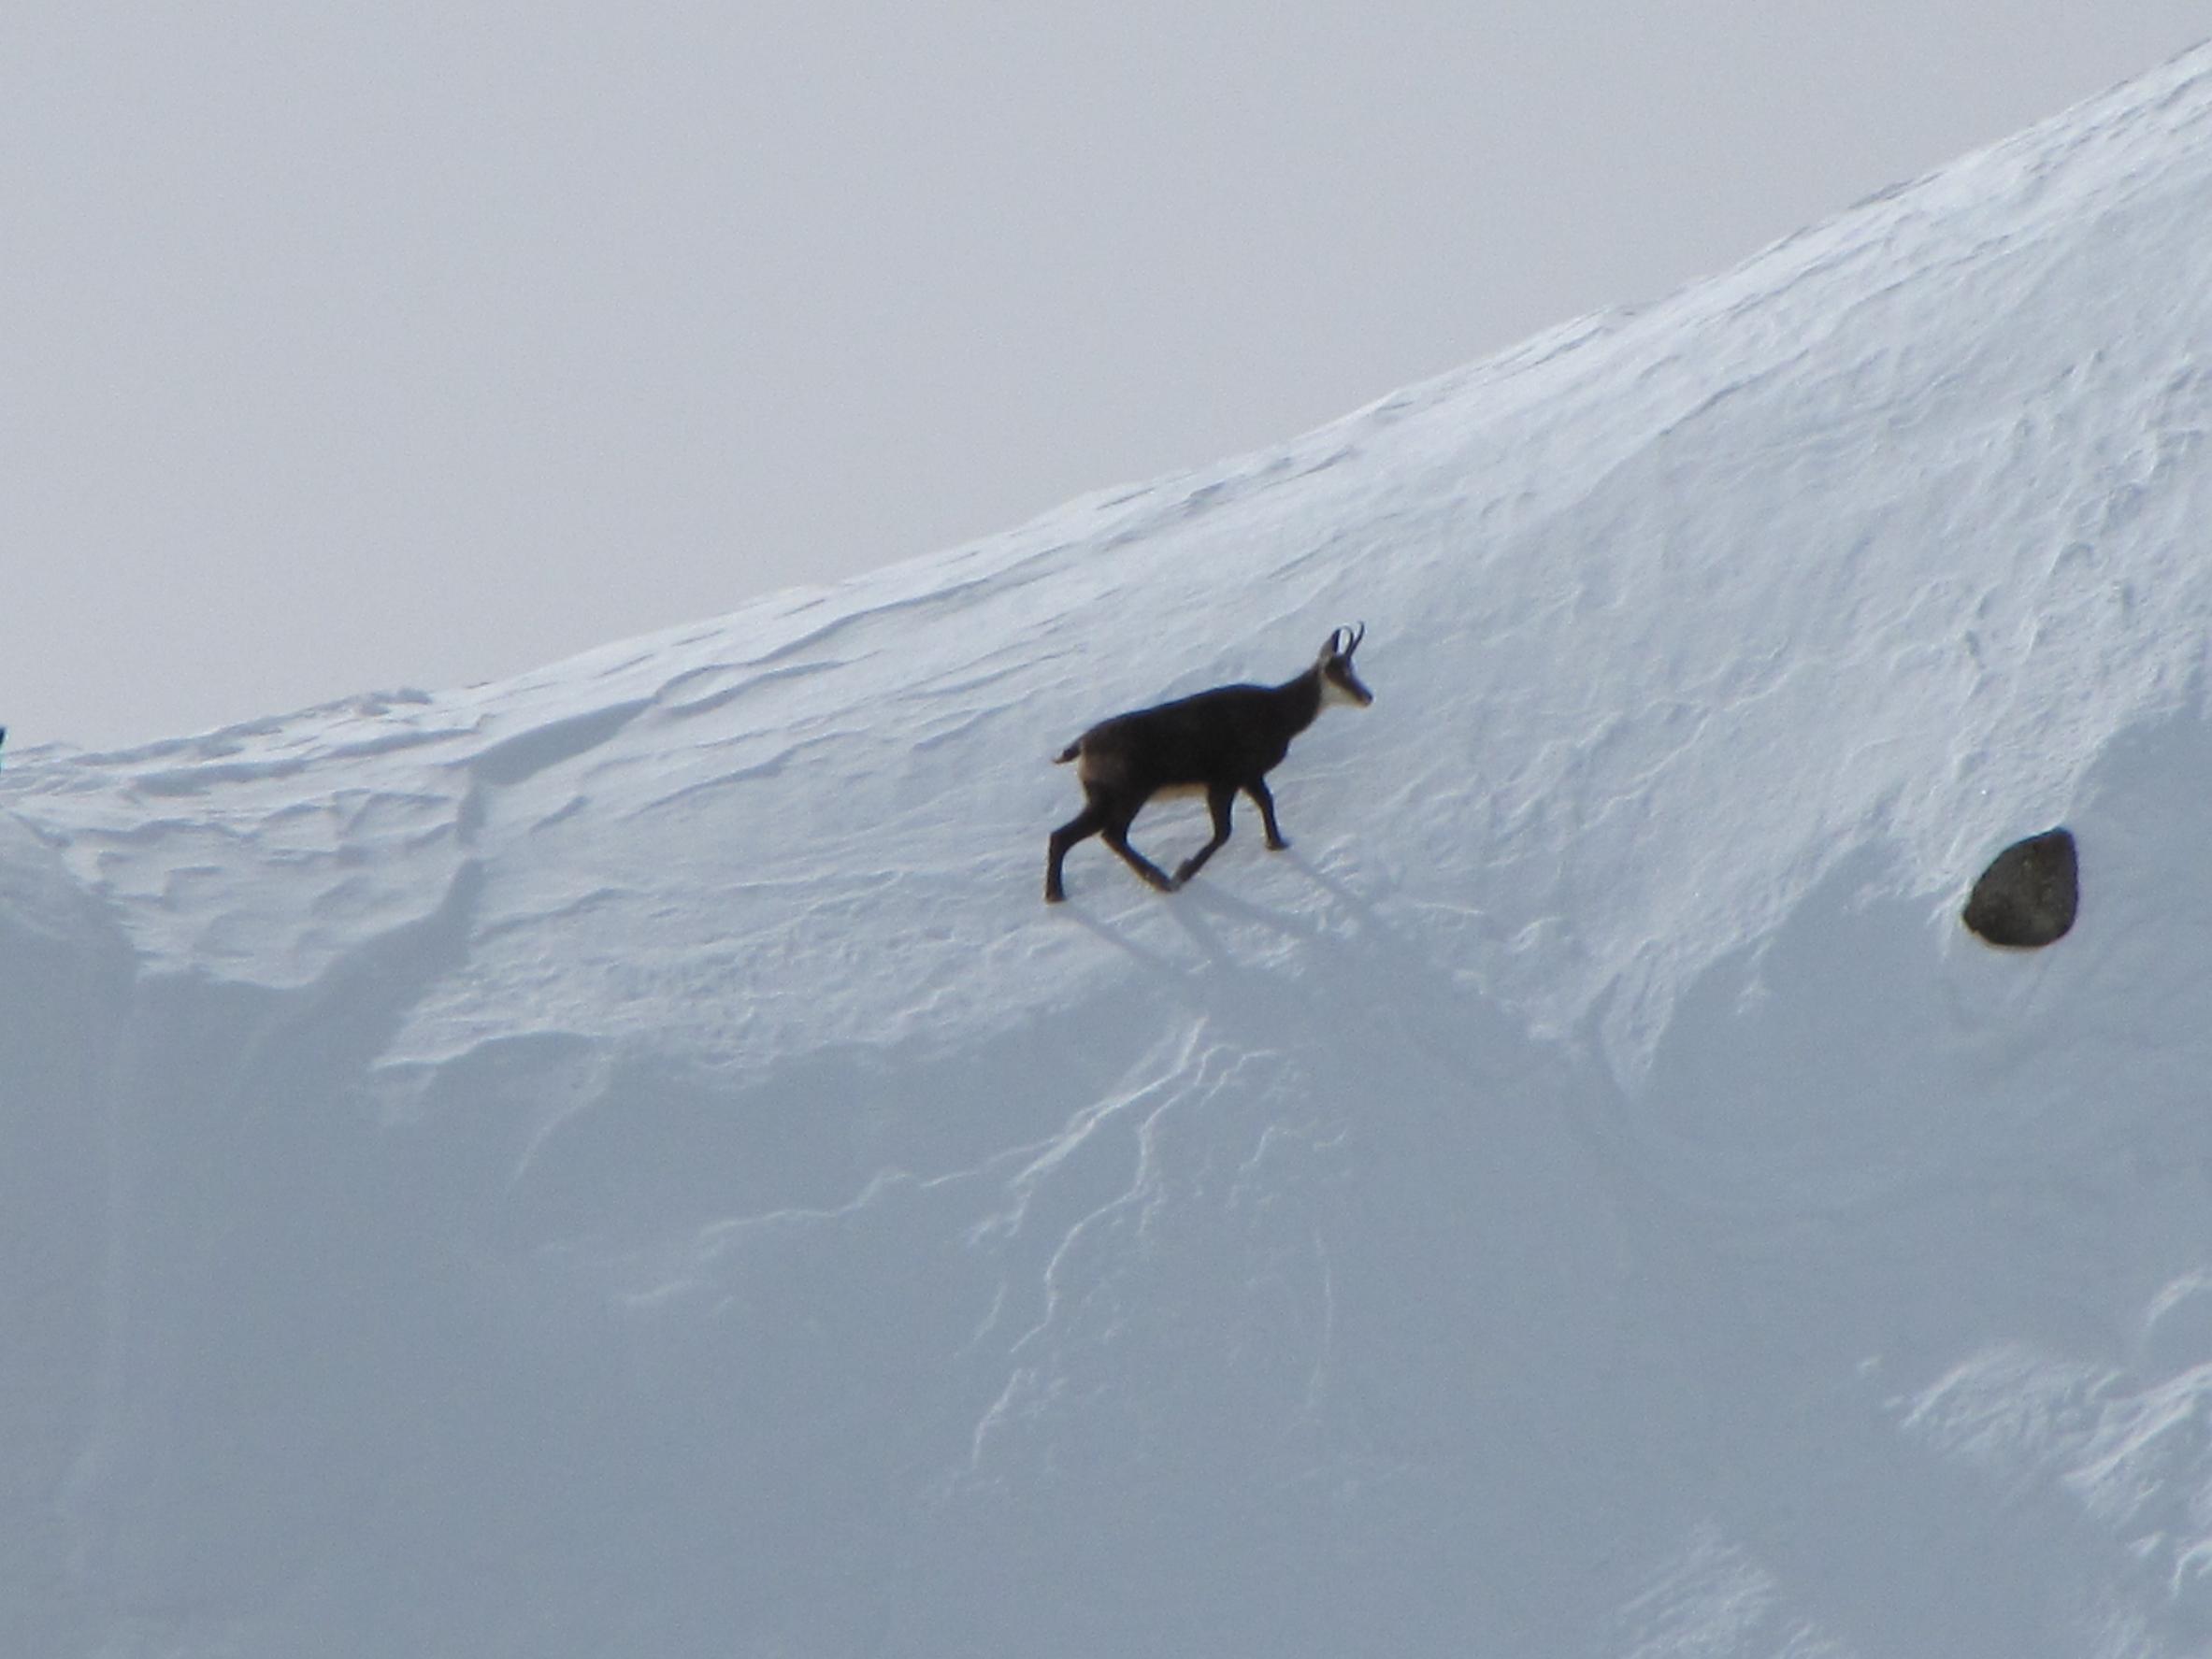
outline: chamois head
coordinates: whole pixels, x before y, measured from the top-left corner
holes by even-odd
[[[1324,701],[1343,703],[1363,708],[1372,704],[1372,694],[1357,677],[1352,665],[1352,657],[1364,636],[1364,623],[1355,629],[1339,628],[1333,631],[1316,657],[1315,669],[1319,676]]]

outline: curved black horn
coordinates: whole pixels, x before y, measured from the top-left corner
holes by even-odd
[[[1347,658],[1351,656],[1364,637],[1365,625],[1363,622],[1354,629],[1345,631],[1347,635],[1347,642],[1343,647],[1342,654]]]

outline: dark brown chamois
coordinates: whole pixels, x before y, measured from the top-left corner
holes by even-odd
[[[1335,700],[1364,708],[1373,697],[1353,671],[1352,656],[1364,636],[1364,626],[1334,630],[1309,670],[1280,685],[1231,684],[1112,718],[1091,727],[1056,757],[1057,764],[1079,759],[1078,775],[1087,801],[1083,812],[1051,834],[1044,896],[1048,903],[1063,900],[1062,864],[1070,847],[1096,833],[1153,887],[1171,893],[1196,874],[1229,836],[1231,804],[1241,789],[1259,807],[1270,849],[1286,848],[1264,777],[1284,758],[1291,739],[1314,722],[1324,704]],[[1128,831],[1141,808],[1157,792],[1203,789],[1212,816],[1213,837],[1170,877],[1128,845]]]

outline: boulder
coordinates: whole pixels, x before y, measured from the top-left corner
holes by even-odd
[[[1966,926],[1992,945],[2018,948],[2045,947],[2067,934],[2076,918],[2078,902],[2078,863],[2075,837],[2061,826],[2011,844],[1996,856],[1975,882],[1961,915]]]

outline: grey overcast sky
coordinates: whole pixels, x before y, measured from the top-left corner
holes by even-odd
[[[95,748],[186,733],[377,688],[457,686],[1004,528],[1072,495],[1261,446],[1602,304],[1643,301],[2164,60],[2212,32],[2204,0],[1060,0],[1051,5],[409,0],[331,4],[16,0],[0,13],[0,705],[11,747],[57,740]]]

